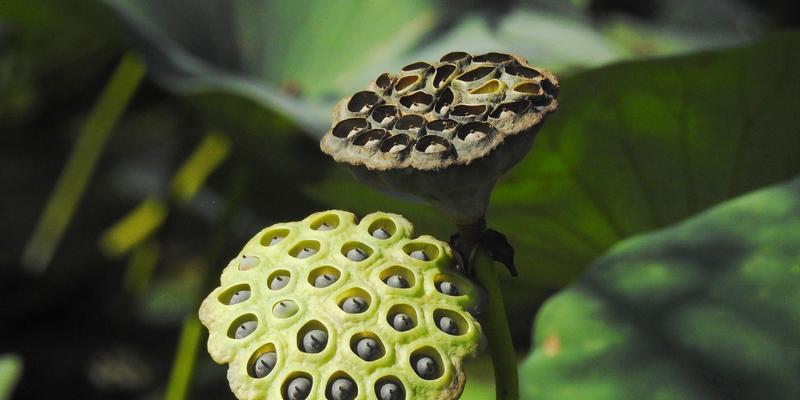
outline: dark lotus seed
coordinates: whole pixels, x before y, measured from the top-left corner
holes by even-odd
[[[404,391],[402,387],[398,384],[393,382],[387,382],[380,385],[378,392],[381,400],[404,400]]]
[[[285,275],[276,275],[270,283],[269,287],[273,290],[277,290],[281,289],[286,286],[289,282],[289,277]]]
[[[422,378],[427,380],[431,380],[436,378],[438,373],[438,368],[435,361],[431,357],[425,356],[420,356],[414,364],[414,368],[418,375]]]
[[[362,261],[368,257],[368,256],[365,251],[362,250],[358,248],[353,248],[348,251],[346,255],[348,259],[352,260],[353,261]]]
[[[303,348],[305,352],[310,353],[318,353],[325,349],[328,339],[328,334],[324,331],[317,329],[313,329],[315,330],[311,330],[304,335],[303,342]]]
[[[348,313],[359,313],[363,312],[367,309],[368,305],[365,299],[357,296],[347,298],[342,305],[342,310]]]
[[[380,350],[379,343],[375,340],[371,338],[361,338],[357,344],[356,349],[357,355],[361,358],[366,361],[372,361],[378,358],[380,354]]]
[[[429,261],[430,259],[426,253],[422,250],[414,250],[416,251],[412,251],[409,255],[413,258],[415,258],[422,261]]]
[[[305,258],[309,257],[315,254],[317,251],[316,249],[305,247],[298,254],[296,258],[302,259]]]
[[[452,282],[446,281],[442,281],[437,285],[437,289],[442,293],[446,295],[456,296],[459,295],[458,289],[456,287]]]
[[[234,335],[236,339],[241,339],[251,334],[257,327],[257,321],[252,320],[250,321],[246,321],[240,324],[237,328]]]
[[[356,392],[356,388],[355,384],[352,380],[345,378],[338,378],[332,383],[331,388],[331,393],[333,400],[350,400],[355,398]]]
[[[410,286],[407,280],[403,276],[399,275],[392,275],[386,278],[385,283],[389,286],[395,288],[409,288]]]
[[[268,352],[259,356],[256,360],[254,364],[254,374],[256,378],[261,378],[267,375],[272,371],[276,364],[277,360],[277,356],[275,352]]]
[[[442,331],[451,335],[457,335],[459,330],[457,325],[453,319],[449,317],[444,316],[439,319],[437,325]]]
[[[239,290],[235,292],[234,292],[230,299],[228,303],[230,305],[241,303],[245,301],[250,298],[251,292],[248,290]]]
[[[401,332],[406,331],[413,328],[413,320],[407,315],[403,313],[396,313],[392,318],[392,325],[396,330]]]
[[[307,398],[310,393],[312,385],[311,380],[305,377],[295,377],[287,386],[286,390],[286,394],[289,400],[303,400]]]
[[[332,274],[322,274],[315,279],[314,286],[318,288],[323,288],[329,286],[338,280],[338,277]]]
[[[372,232],[372,236],[379,239],[386,239],[390,237],[390,233],[382,228],[377,228]]]

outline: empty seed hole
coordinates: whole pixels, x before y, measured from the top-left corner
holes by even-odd
[[[379,239],[387,239],[395,234],[397,228],[394,222],[390,219],[385,218],[381,218],[374,221],[368,226],[368,231],[372,237]]]
[[[383,129],[371,129],[358,134],[358,135],[353,142],[354,146],[369,147],[374,146],[378,144],[383,139],[388,136],[388,132]]]
[[[258,324],[257,317],[253,314],[245,314],[235,319],[230,326],[227,333],[228,337],[234,339],[242,339],[250,335],[257,328]]]
[[[351,118],[340,121],[336,124],[331,133],[336,137],[344,139],[353,136],[364,129],[366,129],[369,125],[366,119],[362,118]]]
[[[331,285],[336,282],[340,278],[341,274],[339,270],[331,266],[324,266],[313,269],[310,273],[308,277],[308,283],[314,287],[318,288],[322,288],[327,287]]]
[[[310,240],[305,240],[300,242],[296,245],[289,251],[289,255],[296,258],[301,259],[307,258],[314,255],[319,251],[320,247],[320,243],[316,241]]]
[[[311,320],[304,325],[298,332],[297,337],[297,347],[301,352],[314,354],[322,352],[327,346],[329,339],[328,329],[319,321],[315,320]]]
[[[406,398],[405,389],[403,384],[397,377],[391,376],[383,377],[377,380],[375,384],[375,394],[379,400],[405,400]]]
[[[426,126],[426,130],[430,133],[441,134],[445,134],[454,131],[458,127],[458,123],[456,121],[448,119],[440,119],[429,122]]]
[[[395,91],[400,92],[405,90],[418,82],[421,78],[417,75],[411,75],[400,78],[395,85]]]
[[[503,53],[493,52],[483,54],[473,57],[473,62],[478,63],[492,63],[496,64],[513,61],[513,57],[507,54]]]
[[[470,94],[490,94],[495,93],[499,91],[503,88],[503,84],[497,79],[492,79],[480,87],[470,91]]]
[[[391,307],[387,315],[387,321],[392,328],[399,332],[407,331],[416,327],[418,323],[418,319],[416,311],[413,307],[403,304],[398,304]]]
[[[357,314],[365,312],[369,308],[371,301],[371,297],[365,290],[358,288],[352,288],[339,295],[337,303],[340,309],[349,314]]]
[[[519,101],[504,103],[499,105],[492,111],[490,115],[490,119],[501,119],[514,116],[518,116],[523,114],[527,111],[531,104],[531,102],[526,100]]]
[[[375,82],[376,86],[385,91],[390,89],[393,80],[390,74],[388,73],[383,73],[377,78]]]
[[[540,76],[540,73],[534,69],[517,65],[509,65],[504,68],[506,73],[511,75],[516,76],[523,78],[530,79]]]
[[[272,310],[274,316],[280,319],[290,318],[298,312],[299,308],[298,304],[292,300],[281,300],[274,304]]]
[[[468,62],[471,56],[467,52],[455,51],[446,54],[440,58],[440,62],[450,63],[463,62]]]
[[[433,96],[429,94],[422,91],[418,91],[408,95],[401,97],[399,101],[402,106],[413,112],[421,112],[428,109],[433,104],[434,100]]]
[[[436,309],[433,314],[435,324],[439,330],[450,335],[456,336],[465,334],[469,328],[467,321],[461,314],[451,310]]]
[[[370,118],[377,124],[386,125],[390,124],[393,120],[397,118],[399,113],[396,107],[392,105],[381,105],[374,108],[370,114]]]
[[[449,81],[450,77],[454,74],[456,70],[456,66],[452,64],[444,64],[438,67],[437,67],[433,82],[433,87],[436,89],[440,89]]]
[[[336,371],[328,380],[325,395],[327,400],[354,400],[358,394],[358,387],[354,379],[346,373],[342,371]]]
[[[247,370],[249,375],[254,378],[262,378],[266,376],[274,369],[277,362],[277,354],[274,344],[269,343],[262,346],[253,353],[248,361],[248,365]]]
[[[308,398],[313,388],[313,380],[310,374],[298,371],[291,374],[286,378],[282,386],[281,390],[284,400],[303,400]]]
[[[518,93],[521,93],[527,95],[542,95],[542,88],[537,84],[530,82],[525,82],[514,86],[513,90]]]
[[[403,251],[411,257],[418,260],[423,261],[428,261],[437,259],[439,256],[439,249],[434,245],[429,243],[423,242],[413,242],[407,244],[403,247]]]
[[[343,245],[341,249],[341,253],[350,261],[359,262],[363,261],[373,254],[373,249],[365,244],[360,242],[348,242]]]
[[[453,103],[454,99],[454,95],[451,89],[448,87],[442,91],[434,107],[434,111],[439,114],[443,115],[449,112],[450,107]]]
[[[267,282],[269,289],[274,290],[279,290],[285,287],[290,283],[291,277],[291,273],[287,270],[276,270],[269,275]]]
[[[349,101],[347,107],[350,112],[355,113],[365,113],[375,106],[381,103],[382,101],[381,97],[376,93],[371,91],[362,91],[354,94]]]
[[[239,262],[239,267],[238,267],[240,271],[246,271],[255,268],[259,265],[260,261],[260,257],[253,256],[243,255]]]
[[[250,286],[247,284],[238,284],[224,291],[217,299],[223,304],[230,305],[241,303],[249,299],[251,295]]]
[[[361,332],[350,338],[350,348],[358,357],[365,361],[373,361],[379,359],[385,355],[385,349],[379,337],[375,334],[371,332]]]
[[[410,363],[413,369],[420,378],[427,380],[434,380],[442,376],[444,371],[444,365],[443,360],[439,352],[432,347],[426,346],[413,352],[410,358]]]
[[[391,287],[401,289],[413,287],[416,281],[414,274],[408,269],[401,266],[392,266],[382,271],[379,276],[382,282]]]
[[[431,68],[433,66],[426,62],[415,62],[410,64],[409,64],[400,69],[405,72],[407,72],[421,70],[425,70]]]
[[[394,127],[396,130],[405,131],[411,131],[414,133],[418,133],[424,126],[426,122],[425,118],[419,115],[413,114],[408,114],[410,115],[405,115],[398,119]]]
[[[495,68],[490,66],[482,66],[480,67],[474,68],[459,75],[456,79],[457,80],[465,82],[473,82],[478,81],[485,78],[493,75],[495,71]]]
[[[260,240],[260,244],[263,246],[272,246],[277,244],[283,240],[289,234],[289,230],[284,228],[280,228],[278,229],[273,229],[268,231],[263,234]]]
[[[454,106],[450,114],[451,116],[456,117],[466,118],[475,117],[482,115],[486,110],[487,106],[482,104],[476,105],[461,104]]]

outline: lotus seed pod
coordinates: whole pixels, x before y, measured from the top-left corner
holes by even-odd
[[[465,379],[462,363],[464,358],[479,351],[483,343],[481,328],[473,316],[480,299],[478,289],[455,268],[456,260],[448,244],[429,236],[414,237],[412,224],[399,215],[383,213],[369,214],[357,222],[354,214],[333,210],[314,214],[301,221],[277,224],[260,231],[223,270],[219,286],[204,300],[199,313],[201,321],[209,329],[208,350],[215,362],[227,364],[230,387],[238,399],[404,399],[419,398],[456,399],[464,389]],[[447,295],[441,291],[442,282],[450,282],[459,289],[458,295]],[[347,256],[354,248],[367,256],[358,261]],[[251,268],[241,268],[242,261],[258,259]],[[452,319],[456,334],[444,323],[445,317]],[[299,257],[305,248],[314,251],[310,257]],[[412,256],[416,251],[426,255],[421,259]],[[275,235],[282,239],[272,244]],[[276,290],[275,281],[282,282]]]
[[[337,162],[348,167],[360,181],[380,189],[408,193],[430,201],[461,226],[478,222],[484,216],[491,190],[498,178],[524,157],[547,116],[557,110],[559,86],[557,78],[547,70],[529,65],[526,60],[518,56],[494,52],[472,56],[463,52],[452,52],[442,57],[437,63],[417,62],[403,67],[397,74],[385,73],[369,85],[369,90],[359,92],[340,101],[333,111],[331,128],[323,137],[320,144],[322,150]]]

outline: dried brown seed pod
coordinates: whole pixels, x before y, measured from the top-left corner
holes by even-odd
[[[348,166],[361,181],[379,189],[409,193],[426,199],[438,207],[459,225],[470,225],[482,220],[486,210],[491,190],[498,178],[521,159],[528,151],[546,116],[557,110],[558,79],[545,69],[531,67],[522,57],[497,52],[475,55],[459,52],[445,54],[437,63],[416,62],[403,67],[397,74],[385,73],[369,84],[368,88],[342,100],[334,110],[331,128],[321,140],[321,149],[341,164]]]

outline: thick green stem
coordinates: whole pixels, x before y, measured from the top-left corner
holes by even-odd
[[[499,283],[494,266],[494,261],[487,250],[478,243],[471,261],[473,274],[486,291],[488,299],[488,306],[483,318],[484,324],[483,328],[488,340],[488,348],[491,355],[495,377],[496,399],[501,400],[519,400],[519,390],[516,355],[513,346]]]

